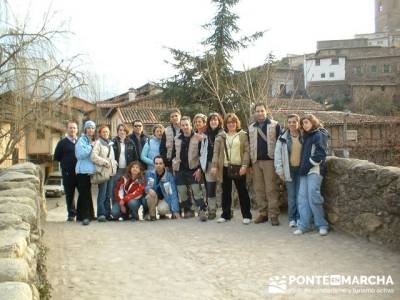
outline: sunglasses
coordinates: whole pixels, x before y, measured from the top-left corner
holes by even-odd
[[[143,127],[143,125],[134,125],[134,127]]]

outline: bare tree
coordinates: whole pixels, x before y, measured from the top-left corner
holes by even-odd
[[[71,96],[71,92],[85,85],[84,74],[77,70],[82,63],[79,54],[65,59],[57,49],[56,42],[63,40],[69,32],[60,28],[51,28],[51,13],[47,12],[44,17],[40,28],[36,30],[30,30],[28,24],[23,21],[22,25],[13,15],[6,1],[2,0],[0,4],[1,11],[0,16],[0,97],[2,109],[0,116],[0,164],[13,153],[14,149],[25,133],[27,128],[31,129],[40,126],[51,120],[51,107],[49,103],[59,101]]]

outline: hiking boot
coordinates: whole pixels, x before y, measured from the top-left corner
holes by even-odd
[[[214,212],[209,212],[208,215],[208,220],[212,220],[216,218],[216,213]]]
[[[268,221],[268,216],[261,215],[260,214],[254,222],[256,224],[264,223]]]
[[[99,222],[106,222],[107,220],[105,216],[103,215],[102,215],[98,217],[97,220]]]
[[[191,210],[186,211],[184,213],[184,217],[185,219],[192,218],[195,216],[195,212]]]
[[[173,213],[171,218],[174,219],[178,219],[176,220],[181,219],[180,213],[176,212],[178,213]]]
[[[208,217],[208,212],[205,210],[200,210],[199,213],[199,220],[203,222],[207,221]]]
[[[280,224],[279,221],[278,217],[271,217],[271,225],[274,226],[278,226]]]

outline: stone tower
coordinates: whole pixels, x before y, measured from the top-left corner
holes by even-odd
[[[375,33],[382,32],[400,32],[400,0],[375,0]]]

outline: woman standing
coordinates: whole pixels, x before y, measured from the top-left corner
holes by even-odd
[[[114,190],[117,182],[126,172],[126,168],[131,162],[139,160],[134,142],[128,137],[129,131],[127,127],[123,124],[119,124],[117,127],[117,136],[113,140],[113,147],[114,151],[115,159],[118,163],[117,173],[113,177],[112,190]],[[115,195],[113,192],[111,194],[112,202],[112,206],[119,205],[115,199]]]
[[[75,147],[75,153],[77,160],[76,168],[77,180],[77,187],[79,194],[77,202],[77,221],[82,221],[82,225],[90,225],[90,220],[94,220],[94,212],[91,191],[91,180],[90,176],[95,172],[95,167],[90,157],[95,140],[95,123],[90,120],[85,122],[84,127],[84,133],[78,140]]]
[[[104,182],[98,183],[97,210],[97,218],[99,222],[104,222],[108,219],[111,219],[111,202],[110,204],[112,190],[112,186],[113,182],[112,177],[116,174],[117,166],[114,155],[113,144],[110,138],[110,131],[107,125],[102,125],[98,131],[99,137],[94,145],[92,153],[91,158],[96,167],[96,172],[101,173],[104,178]]]
[[[131,214],[132,220],[133,221],[139,220],[138,210],[142,204],[144,210],[148,210],[147,203],[144,193],[146,184],[144,174],[141,163],[137,161],[130,163],[127,168],[125,176],[121,177],[116,186],[114,191],[116,200],[119,206],[113,206],[112,214],[114,218],[118,218],[123,214]]]
[[[211,113],[208,117],[206,125],[206,129],[204,132],[205,138],[201,141],[200,157],[200,161],[201,167],[205,175],[206,186],[206,190],[208,205],[208,219],[211,220],[216,218],[217,204],[216,194],[217,186],[217,180],[216,176],[211,173],[213,153],[214,153],[214,147],[216,136],[224,131],[223,128],[223,120],[221,116],[217,113]]]
[[[153,127],[153,134],[147,141],[144,145],[140,158],[142,162],[144,162],[147,166],[147,170],[150,171],[154,170],[154,157],[158,156],[160,153],[160,147],[161,139],[163,135],[164,131],[164,126],[160,124],[158,124]]]
[[[328,135],[327,132],[319,121],[314,115],[310,114],[300,119],[300,125],[304,133],[303,143],[299,170],[300,178],[300,185],[298,197],[298,203],[300,215],[300,224],[294,234],[299,235],[310,230],[312,217],[314,220],[314,224],[319,230],[320,235],[324,236],[328,234],[328,224],[324,216],[323,204],[324,200],[320,191],[321,182],[325,173],[325,165],[326,151],[324,143],[324,134]]]
[[[278,139],[276,144],[274,160],[275,169],[277,174],[285,184],[288,197],[288,211],[289,227],[296,227],[299,221],[300,217],[298,210],[297,196],[299,191],[300,179],[299,170],[302,144],[299,126],[300,117],[296,114],[292,114],[287,117],[288,125],[288,129],[284,131]]]
[[[247,133],[240,129],[240,121],[234,113],[228,113],[225,118],[224,123],[225,131],[219,133],[216,137],[213,156],[211,173],[215,175],[218,173],[217,180],[222,183],[222,214],[218,221],[220,223],[225,222],[231,219],[232,189],[232,180],[234,181],[239,197],[241,211],[243,218],[243,224],[250,224],[252,217],[250,209],[250,200],[246,186],[246,174],[250,159],[249,154],[249,143]],[[228,172],[228,168],[233,171]]]

